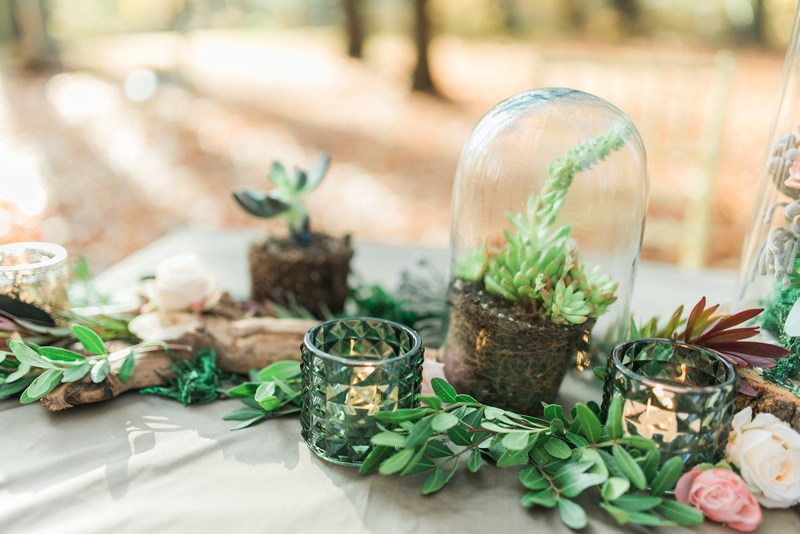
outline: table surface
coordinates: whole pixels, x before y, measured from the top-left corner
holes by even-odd
[[[240,404],[232,399],[188,408],[170,400],[131,393],[109,402],[53,415],[37,405],[21,405],[12,401],[0,402],[0,533],[186,532],[221,532],[235,527],[240,532],[448,533],[453,532],[568,532],[554,512],[526,510],[518,503],[524,492],[515,469],[485,468],[475,475],[460,471],[444,491],[427,498],[419,494],[421,479],[377,476],[360,477],[354,469],[331,465],[313,456],[300,438],[298,418],[268,421],[246,430],[231,432],[222,415]],[[102,288],[128,287],[141,275],[151,273],[157,261],[176,252],[197,251],[235,296],[247,293],[246,247],[255,234],[244,230],[209,231],[186,229],[166,236],[97,277]],[[667,265],[642,265],[632,307],[643,316],[670,311],[676,304],[693,302],[703,293],[713,301],[728,301],[735,275],[725,271],[686,272]],[[365,244],[358,248],[354,269],[368,281],[392,284],[401,268],[410,265],[422,254],[444,270],[447,252]],[[761,532],[800,532],[800,517],[791,510],[767,512]],[[570,375],[561,389],[562,401],[569,403],[600,394],[586,379]],[[585,532],[643,531],[619,526],[594,506],[589,505],[590,525]],[[723,532],[727,529],[707,523],[694,531]]]

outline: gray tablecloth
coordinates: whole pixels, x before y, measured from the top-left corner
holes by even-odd
[[[486,467],[476,475],[461,471],[444,491],[426,498],[419,494],[420,480],[378,476],[360,477],[355,470],[328,464],[313,456],[299,437],[299,421],[295,418],[265,422],[245,431],[229,432],[230,423],[221,420],[222,414],[240,404],[231,400],[187,408],[170,400],[131,393],[108,403],[83,407],[59,414],[50,414],[36,404],[23,406],[13,401],[0,402],[0,533],[191,532],[322,532],[335,533],[568,532],[555,513],[526,510],[518,502],[524,492],[515,470]],[[102,281],[107,284],[128,283],[139,273],[151,271],[156,260],[179,250],[195,250],[208,257],[223,279],[245,290],[243,255],[248,233],[188,231],[171,235],[106,273]],[[733,279],[730,273],[685,274],[660,265],[643,269],[650,299],[662,292],[670,305],[691,287],[710,296],[725,299]],[[409,251],[366,246],[358,265],[390,280],[403,259],[410,259]],[[779,533],[800,532],[800,519],[794,511],[768,512],[761,531]],[[570,375],[562,388],[562,399],[568,402],[600,395],[588,382]],[[586,532],[634,531],[620,528],[596,507],[587,506],[592,521]],[[722,527],[707,524],[695,531],[723,533]],[[443,262],[446,254],[432,253]]]

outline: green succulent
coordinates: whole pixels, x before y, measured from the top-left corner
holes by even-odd
[[[628,125],[621,122],[616,124],[606,133],[573,148],[548,166],[548,179],[539,195],[532,195],[528,200],[526,212],[507,215],[512,228],[504,233],[505,243],[497,250],[493,250],[485,244],[473,249],[456,264],[456,276],[469,281],[482,281],[487,291],[515,303],[529,303],[533,310],[557,324],[569,323],[580,324],[603,314],[616,299],[615,293],[618,286],[596,268],[588,272],[576,249],[569,225],[562,225],[556,231],[552,228],[575,175],[588,169],[622,146],[630,132]]]
[[[242,209],[254,216],[262,218],[270,218],[278,216],[284,217],[287,222],[292,238],[299,244],[306,245],[310,243],[311,237],[309,218],[303,202],[304,197],[319,186],[328,170],[331,159],[327,153],[323,153],[309,172],[296,168],[291,173],[278,161],[273,162],[268,177],[275,187],[269,191],[254,190],[249,188],[233,192],[232,195]]]

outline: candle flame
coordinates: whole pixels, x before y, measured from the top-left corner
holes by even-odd
[[[658,399],[661,405],[670,410],[674,408],[674,404],[671,399],[669,395],[665,392],[660,384],[654,387],[653,392]],[[650,404],[650,399],[648,399],[648,407]]]
[[[687,375],[687,371],[686,364],[681,364],[680,366],[681,370],[681,374],[677,377],[677,381],[680,382],[684,382],[686,379]]]
[[[354,347],[355,343],[355,339],[350,339],[350,356],[356,355],[355,354]]]

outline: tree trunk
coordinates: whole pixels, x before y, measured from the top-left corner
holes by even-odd
[[[363,58],[363,43],[364,39],[361,15],[361,0],[342,0],[342,6],[344,10],[347,34],[348,38],[348,56],[354,58]]]
[[[415,30],[415,41],[417,49],[417,61],[413,76],[413,82],[412,89],[436,95],[437,91],[431,76],[429,61],[429,50],[431,34],[431,26],[427,11],[428,0],[413,0],[414,4]]]

